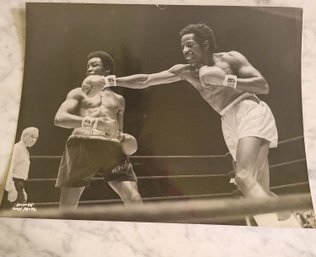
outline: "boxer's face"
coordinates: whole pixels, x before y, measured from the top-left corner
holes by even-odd
[[[87,65],[87,75],[105,75],[103,76],[109,75],[109,73],[104,67],[101,58],[97,57],[92,57],[94,58],[89,59]]]
[[[206,50],[201,44],[197,42],[193,33],[183,35],[181,39],[181,46],[184,57],[189,64],[194,67],[198,67],[204,65],[204,62],[206,54]]]
[[[27,147],[31,147],[35,144],[37,140],[39,135],[38,134],[38,133],[34,131],[34,132],[29,133],[24,135],[23,139],[24,143]]]

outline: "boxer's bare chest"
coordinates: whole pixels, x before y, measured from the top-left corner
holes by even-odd
[[[192,69],[190,66],[186,66],[186,69],[183,70],[183,75],[187,81],[200,91],[201,90],[206,88],[202,86],[199,79],[199,71],[197,70]],[[230,63],[227,60],[227,56],[226,58],[225,53],[219,53],[215,55],[214,54],[214,58],[215,64],[212,66],[215,66],[221,69],[227,74],[234,74],[233,68],[232,68]],[[218,86],[214,86],[209,88],[210,89],[214,88],[212,89],[218,88]]]
[[[199,74],[199,69],[193,69],[189,66],[185,66],[185,69],[183,69],[182,75],[185,79],[187,81],[196,89],[197,89],[202,98],[213,108],[219,113],[227,103],[231,101],[235,94],[239,94],[237,91],[235,92],[230,88],[219,85],[214,85],[204,86],[200,83]],[[221,68],[226,74],[234,74],[233,68],[231,67],[230,63],[220,56],[215,58],[215,62],[214,66]]]
[[[113,116],[111,115],[115,116],[120,108],[121,108],[121,102],[113,91],[107,90],[101,92],[97,95],[92,97],[84,97],[81,102],[80,107],[80,111],[79,111],[81,115],[88,115],[96,117],[109,116],[107,115]]]

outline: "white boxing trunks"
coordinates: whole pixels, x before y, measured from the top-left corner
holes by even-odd
[[[236,156],[237,146],[239,139],[247,137],[255,137],[262,138],[266,140],[270,143],[269,147],[273,148],[277,147],[278,141],[278,134],[274,117],[268,105],[264,102],[259,99],[255,96],[251,96],[250,98],[244,99],[237,103],[232,106],[223,113],[222,118],[222,129],[224,138],[227,146],[234,160],[236,160]]]

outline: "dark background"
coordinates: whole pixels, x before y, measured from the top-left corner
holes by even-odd
[[[179,31],[188,24],[201,21],[213,27],[217,39],[218,51],[237,50],[244,54],[253,65],[262,73],[269,83],[271,91],[268,97],[260,97],[266,100],[275,115],[281,139],[302,135],[301,92],[300,82],[301,62],[301,9],[281,8],[218,7],[169,6],[162,11],[155,6],[133,5],[69,4],[27,4],[27,28],[25,70],[18,135],[24,127],[31,125],[39,127],[42,136],[32,151],[34,155],[57,155],[61,153],[70,131],[53,126],[53,118],[58,108],[70,90],[81,85],[86,69],[87,53],[97,50],[104,50],[110,53],[116,61],[116,72],[117,76],[138,73],[151,73],[167,69],[178,63],[184,63],[180,47]],[[180,82],[169,85],[140,90],[121,89],[117,91],[126,97],[125,131],[136,136],[139,141],[138,155],[154,154],[158,155],[191,154],[206,154],[223,153],[227,151],[221,133],[219,116],[204,102],[195,89],[185,82]]]
[[[70,90],[79,86],[85,75],[88,52],[99,50],[108,51],[116,61],[115,73],[119,76],[140,73],[150,73],[165,70],[178,63],[185,63],[181,52],[179,30],[191,23],[204,22],[214,29],[219,51],[237,50],[246,56],[250,62],[263,74],[270,86],[270,95],[259,97],[267,102],[275,116],[278,128],[280,140],[303,135],[301,101],[301,49],[302,9],[290,8],[179,6],[129,5],[77,4],[57,4],[27,3],[26,50],[25,69],[20,113],[17,134],[17,140],[26,126],[37,126],[40,130],[40,138],[31,151],[31,155],[61,155],[66,141],[71,131],[53,126],[54,115]],[[136,155],[193,155],[224,154],[228,151],[223,140],[220,124],[220,116],[208,106],[193,87],[184,81],[168,85],[157,86],[141,90],[114,88],[126,98],[125,131],[135,136],[138,140],[139,148]],[[164,174],[195,173],[197,169],[204,172],[225,172],[232,169],[230,161],[209,160],[205,161],[185,161],[173,160],[167,164],[162,160],[148,163],[135,161],[134,166],[138,176],[157,173]],[[271,164],[305,157],[303,139],[283,146],[270,152]],[[307,181],[306,163],[304,162],[292,170],[285,166],[284,172],[274,172],[271,179],[274,184],[283,184],[303,181]],[[56,177],[59,161],[33,160],[30,177]],[[199,182],[190,181],[186,182],[191,188],[196,187],[203,191],[211,183],[204,180]],[[151,184],[147,181],[151,190],[157,188],[153,195],[159,191],[166,192],[161,185]],[[183,185],[169,192],[185,192]],[[148,191],[141,189],[143,195]],[[138,169],[138,164],[143,167]],[[170,180],[165,182],[170,185]]]

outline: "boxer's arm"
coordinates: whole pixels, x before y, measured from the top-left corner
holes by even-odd
[[[120,105],[117,115],[117,119],[119,126],[119,136],[120,138],[123,134],[124,120],[125,101],[125,100],[122,96],[120,100]]]
[[[171,68],[171,69],[156,73],[148,74],[139,74],[123,77],[116,78],[116,85],[119,86],[128,88],[139,89],[147,88],[147,87],[156,85],[172,83],[183,79],[178,73],[179,68],[177,68],[181,66],[177,65]]]
[[[269,94],[269,87],[266,81],[259,71],[253,67],[243,55],[235,51],[229,52],[228,61],[235,72],[237,76],[237,83],[236,88],[243,91],[258,94]]]
[[[84,118],[74,114],[78,107],[80,99],[80,95],[79,91],[82,89],[78,88],[69,92],[65,101],[62,103],[57,112],[54,119],[54,125],[59,127],[68,128],[72,128],[81,127],[83,119]]]

